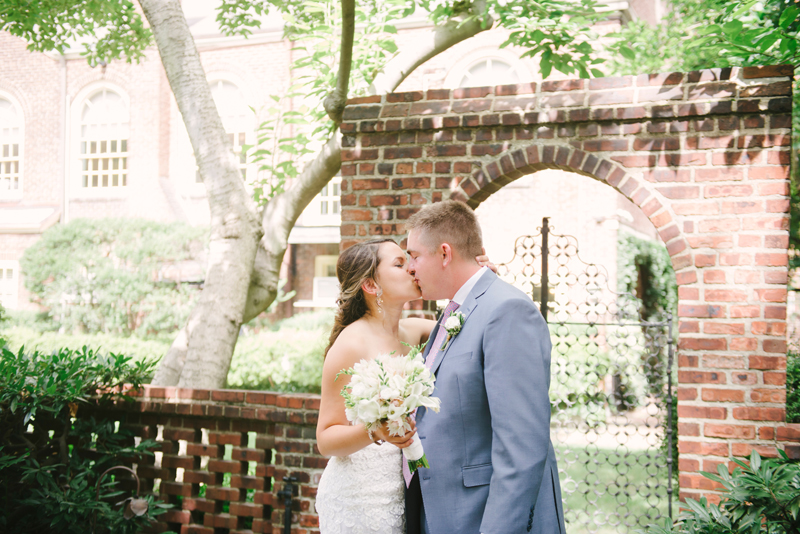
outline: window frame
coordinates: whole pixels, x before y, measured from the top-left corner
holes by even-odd
[[[338,172],[312,200],[303,212],[302,217],[302,225],[309,227],[336,226],[340,226],[341,222],[341,216],[342,176]],[[329,211],[325,214],[322,213],[322,207],[328,203],[334,203],[337,207],[338,211],[333,213]],[[323,196],[323,191],[338,188],[338,195],[332,193]]]
[[[69,197],[74,198],[122,198],[129,195],[134,186],[131,180],[130,164],[131,160],[131,124],[132,118],[129,94],[119,86],[108,82],[104,82],[87,86],[76,96],[71,105],[71,126],[70,131],[71,137],[69,143],[70,164]],[[102,92],[111,92],[120,97],[126,109],[127,117],[128,133],[126,141],[127,148],[125,156],[126,185],[85,187],[82,183],[83,172],[82,167],[83,156],[81,146],[84,139],[81,132],[83,124],[82,116],[87,102]]]
[[[10,189],[6,190],[0,188],[0,202],[7,201],[17,201],[22,199],[24,195],[24,166],[25,144],[25,116],[19,101],[6,91],[0,90],[0,99],[7,100],[15,111],[19,120],[19,136],[17,160],[17,170],[18,188],[14,190]],[[0,142],[0,166],[3,162],[2,147],[2,142]]]
[[[180,132],[176,137],[177,147],[175,161],[171,161],[170,166],[171,172],[177,173],[177,181],[185,194],[194,197],[205,197],[206,193],[204,185],[199,175],[199,169],[188,134],[181,120]],[[247,85],[236,76],[226,73],[211,73],[206,77],[213,97],[213,84],[226,83],[235,86],[241,94],[247,107],[253,110],[253,99]],[[243,180],[249,189],[249,181],[257,179],[259,165],[250,161],[245,163],[237,162],[237,166],[241,172]],[[244,132],[246,145],[256,145],[256,131],[259,119],[258,115],[253,111],[251,129]],[[219,114],[227,137],[231,135],[226,128],[226,116]],[[235,155],[239,156],[237,140],[234,136],[233,142]],[[179,114],[172,119],[181,119]],[[234,135],[243,133],[237,130]]]
[[[12,310],[19,308],[19,289],[20,281],[19,262],[15,260],[0,260],[0,303],[4,308]],[[12,269],[11,293],[7,295],[3,290],[6,278],[6,270]]]
[[[482,47],[467,54],[455,63],[446,75],[443,83],[443,87],[449,89],[455,89],[469,86],[461,86],[460,83],[468,71],[483,61],[492,60],[500,61],[511,66],[511,69],[516,72],[519,79],[518,83],[528,83],[537,80],[531,68],[530,62],[526,62],[507,50],[490,47]]]

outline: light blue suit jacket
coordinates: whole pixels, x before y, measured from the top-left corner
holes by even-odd
[[[514,534],[531,532],[537,534],[565,534],[557,464],[550,436],[550,409],[549,394],[551,345],[548,327],[530,298],[489,271],[482,275],[459,309],[466,317],[462,329],[438,355],[431,368],[436,375],[434,396],[441,398],[440,413],[422,409],[417,415],[417,429],[431,467],[419,469],[419,480],[430,534]],[[433,341],[439,327],[439,323],[430,335]]]

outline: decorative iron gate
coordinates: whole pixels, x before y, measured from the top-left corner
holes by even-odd
[[[537,233],[516,238],[514,259],[498,266],[501,277],[523,290],[537,303],[550,329],[553,348],[551,364],[551,433],[558,458],[565,517],[569,534],[590,533],[617,534],[635,531],[663,516],[672,517],[673,477],[674,463],[672,425],[672,374],[674,354],[672,319],[669,315],[657,322],[644,322],[640,319],[638,298],[631,294],[615,293],[609,286],[608,274],[602,266],[584,263],[578,255],[578,242],[573,236],[552,234],[547,217]]]

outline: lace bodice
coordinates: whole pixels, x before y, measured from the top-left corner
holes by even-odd
[[[404,482],[402,474],[402,452],[396,447],[388,443],[381,445],[372,444],[348,456],[331,458],[320,480],[316,498],[316,508],[319,515],[321,534],[404,534]]]

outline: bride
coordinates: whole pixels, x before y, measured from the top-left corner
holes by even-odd
[[[339,308],[325,354],[321,390],[321,402],[316,434],[318,449],[322,455],[331,457],[318,486],[316,505],[322,534],[401,534],[405,531],[404,520],[405,507],[401,449],[410,445],[415,428],[402,436],[390,436],[384,426],[369,434],[363,425],[353,425],[346,419],[344,400],[340,393],[351,377],[337,374],[363,359],[371,359],[381,353],[407,354],[411,346],[426,342],[435,322],[431,320],[412,318],[401,319],[404,303],[421,297],[421,292],[406,269],[406,254],[392,239],[381,239],[353,245],[341,254],[337,264],[337,275],[340,285]],[[476,259],[481,265],[488,262],[484,255]]]

